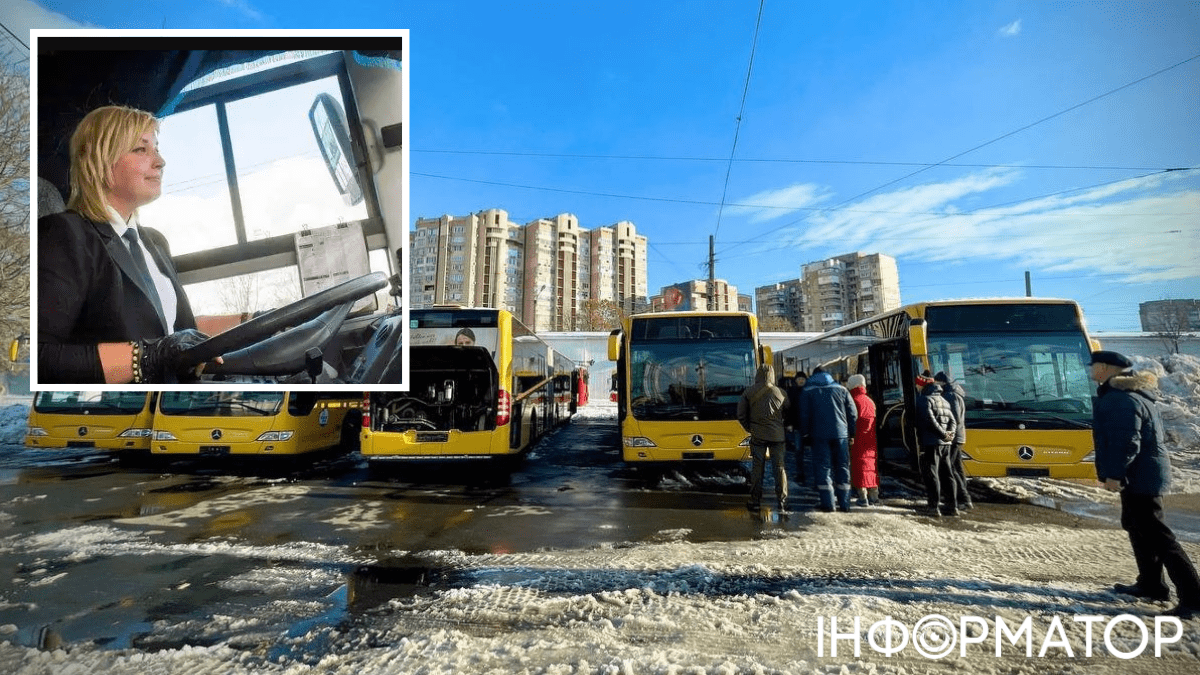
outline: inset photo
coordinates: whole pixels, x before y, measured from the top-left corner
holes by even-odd
[[[37,192],[33,202],[30,371],[32,389],[355,391],[406,389],[407,313],[402,280],[406,275],[409,201],[407,31],[34,31],[31,38],[32,173]]]

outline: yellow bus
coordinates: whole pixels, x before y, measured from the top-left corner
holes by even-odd
[[[450,307],[410,310],[409,323],[411,388],[406,392],[367,392],[364,396],[360,452],[369,461],[500,457],[521,455],[555,424],[555,351],[505,310]]]
[[[759,343],[756,316],[742,312],[666,312],[636,315],[626,319],[623,328],[609,335],[608,358],[616,363],[616,386],[623,459],[628,462],[741,461],[749,459],[749,435],[737,420],[737,404],[744,389],[753,384],[759,363],[771,362],[771,349]]]
[[[914,429],[916,388],[914,382],[916,374],[944,372],[964,388],[966,395],[966,433],[964,464],[969,475],[983,477],[1018,476],[1068,478],[1095,478],[1091,429],[1093,385],[1089,377],[1090,352],[1099,346],[1087,333],[1082,312],[1075,301],[1034,298],[933,301],[913,304],[821,334],[777,354],[777,368],[783,375],[820,366],[839,379],[857,372],[866,375],[868,391],[878,406],[881,431],[888,435],[899,434],[906,450],[915,457]]]
[[[160,394],[154,418],[151,451],[152,455],[189,455],[202,457],[300,455],[343,447],[347,450],[356,438],[359,426],[361,395],[341,392],[205,391],[167,391]]]
[[[149,449],[154,404],[157,393],[141,391],[40,391],[35,394],[29,414],[25,445],[31,448],[93,448],[111,451],[145,451]]]

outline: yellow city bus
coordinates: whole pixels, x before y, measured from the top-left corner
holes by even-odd
[[[626,319],[623,328],[609,335],[608,358],[616,363],[616,386],[623,459],[628,462],[739,461],[749,459],[749,436],[737,419],[737,404],[744,389],[753,384],[758,364],[771,362],[771,349],[759,343],[756,316],[742,312],[686,312],[645,313]]]
[[[868,391],[878,406],[880,429],[887,435],[899,434],[906,450],[914,457],[915,375],[944,372],[964,388],[966,395],[965,467],[969,475],[982,477],[1019,476],[1067,478],[1095,478],[1091,430],[1093,389],[1087,364],[1098,343],[1088,337],[1080,307],[1074,301],[1031,298],[936,301],[916,303],[821,334],[777,354],[777,369],[782,372],[811,371],[819,365],[839,379],[858,372],[866,375]]]
[[[406,392],[368,391],[364,396],[360,452],[369,461],[498,457],[519,456],[555,424],[555,380],[553,366],[556,352],[506,310],[450,307],[410,310],[409,323],[411,388]]]
[[[348,450],[358,434],[361,393],[296,391],[290,392],[255,391],[167,391],[160,394],[153,419],[152,455],[186,455],[206,457],[298,455],[319,452],[343,447]]]
[[[111,451],[145,451],[149,449],[156,392],[134,391],[40,391],[35,394],[29,414],[25,445],[31,448],[92,448]]]

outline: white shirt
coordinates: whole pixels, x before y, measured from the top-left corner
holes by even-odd
[[[147,248],[140,235],[137,242],[143,251],[143,255],[147,261],[150,274],[156,288],[163,311],[171,327],[170,333],[178,330],[175,326],[178,304],[178,299],[173,285],[168,277],[161,271]],[[136,210],[127,222],[113,207],[108,206],[109,224],[122,242],[129,246],[129,242],[123,236],[127,229],[136,228],[139,224]]]

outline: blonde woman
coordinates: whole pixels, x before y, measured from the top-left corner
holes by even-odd
[[[70,194],[65,211],[38,220],[38,383],[164,383],[189,379],[200,364],[179,362],[181,353],[207,338],[196,330],[196,321],[174,267],[165,238],[156,231],[139,225],[137,209],[160,196],[165,162],[157,149],[158,120],[144,110],[110,105],[91,111],[78,125],[70,141]]]

